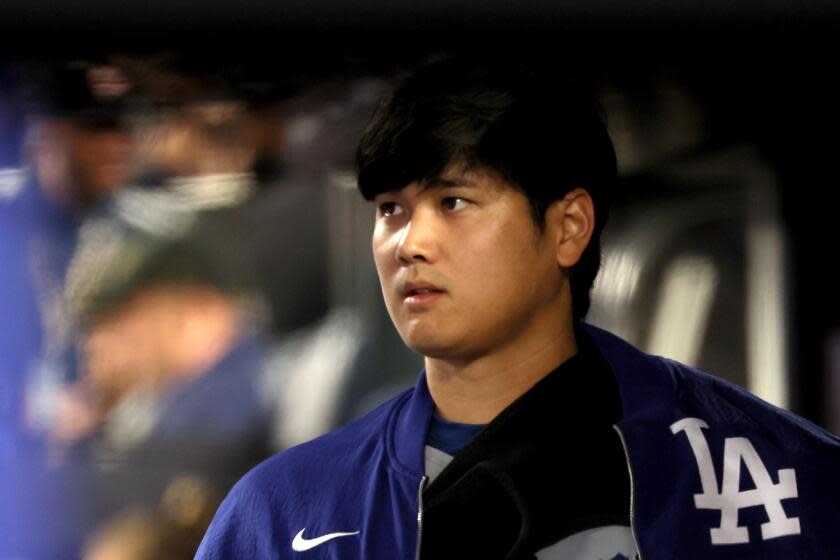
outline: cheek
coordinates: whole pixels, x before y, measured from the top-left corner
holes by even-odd
[[[375,265],[383,288],[389,282],[397,263],[394,256],[395,244],[392,238],[382,233],[375,230],[372,240],[372,249]]]
[[[509,269],[494,262],[488,263],[478,263],[467,272],[469,280],[469,291],[463,295],[469,299],[470,312],[465,312],[465,316],[484,317],[487,322],[494,323],[491,317],[498,314],[505,315],[511,307],[515,307],[516,297],[520,290],[517,279],[512,276]]]
[[[457,257],[452,260],[465,276],[471,277],[475,291],[493,291],[510,282],[513,267],[517,266],[515,251],[511,247],[511,241],[504,230],[471,235],[468,242],[461,242]]]
[[[472,250],[464,251],[459,260],[464,275],[469,278],[470,292],[469,297],[476,304],[478,312],[489,314],[520,305],[536,291],[536,282],[545,275],[543,263],[531,244],[532,240],[523,236],[522,232],[501,230],[476,241]]]

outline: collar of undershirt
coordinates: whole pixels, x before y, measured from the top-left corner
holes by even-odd
[[[481,431],[486,427],[486,424],[467,424],[451,422],[434,415],[431,420],[426,440],[426,444],[449,455],[454,456],[470,443],[475,437]]]

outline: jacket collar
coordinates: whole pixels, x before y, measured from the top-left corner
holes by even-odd
[[[644,353],[620,338],[602,329],[584,323],[580,329],[592,341],[615,375],[622,403],[623,417],[618,426],[624,428],[651,417],[660,415],[664,411],[673,409],[676,398],[676,387],[674,378],[662,359]]]
[[[398,405],[392,426],[392,448],[397,461],[401,467],[420,478],[425,471],[425,444],[435,405],[430,394],[426,380],[425,368],[421,373],[415,386]]]
[[[618,385],[624,414],[619,426],[624,429],[669,407],[674,397],[674,380],[659,360],[645,354],[613,334],[588,324],[582,324],[581,333],[590,338],[613,371]],[[424,370],[420,375],[415,387],[398,405],[391,433],[394,455],[402,468],[420,477],[425,469],[425,441],[435,406],[429,391]]]

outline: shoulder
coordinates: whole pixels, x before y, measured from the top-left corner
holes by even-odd
[[[387,462],[385,446],[387,427],[394,410],[408,395],[408,390],[395,397],[361,418],[339,429],[318,438],[286,450],[266,460],[251,470],[232,488],[217,512],[196,557],[202,559],[233,558],[274,558],[285,545],[277,539],[287,539],[290,530],[289,519],[310,508],[341,508],[340,502],[347,502],[348,482],[354,478],[353,488],[363,489],[366,485],[358,483],[359,477],[376,477],[381,471],[379,465]]]
[[[840,536],[836,530],[836,505],[840,499],[840,439],[790,411],[776,407],[728,381],[673,360],[646,354],[607,332],[593,330],[596,345],[617,376],[625,417],[617,424],[634,481],[634,523],[641,550],[653,550],[670,558],[694,557],[699,549],[714,553],[716,544],[738,545],[738,558],[826,558],[825,550],[840,550]],[[689,534],[683,527],[695,528]]]
[[[27,182],[28,174],[26,168],[14,167],[0,167],[0,208],[6,205],[10,205],[21,199],[21,195]]]
[[[631,419],[667,418],[677,416],[693,416],[701,418],[710,424],[736,426],[759,434],[771,432],[794,441],[807,441],[840,449],[840,439],[792,412],[773,405],[731,382],[701,370],[667,358],[644,353],[617,336],[587,324],[584,330],[591,337],[616,376],[625,410],[625,417]]]
[[[673,379],[677,401],[683,408],[700,410],[708,417],[720,423],[733,424],[754,428],[756,432],[763,433],[770,431],[792,445],[806,441],[821,446],[828,446],[840,454],[840,438],[795,413],[767,402],[739,386],[701,370],[664,358],[657,358],[669,371]]]
[[[24,168],[0,168],[0,226],[7,227],[12,224],[18,227],[38,217],[38,212],[48,206],[37,191],[37,186],[30,172]]]
[[[280,483],[293,483],[297,489],[310,484],[322,484],[324,478],[333,479],[342,472],[354,470],[374,456],[376,449],[383,447],[388,423],[395,408],[408,394],[404,392],[378,407],[364,416],[340,428],[315,439],[290,448],[268,459],[249,472],[235,487],[232,494],[248,494],[253,489],[259,489],[261,493],[265,494],[266,489],[272,490]],[[283,491],[289,491],[290,484]]]

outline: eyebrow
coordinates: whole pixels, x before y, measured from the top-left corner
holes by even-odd
[[[477,187],[475,182],[462,177],[451,179],[438,176],[434,176],[425,181],[422,187],[422,191],[429,189],[453,188],[462,187],[473,188]]]
[[[420,192],[424,192],[430,189],[463,188],[478,188],[478,185],[474,181],[461,177],[452,179],[439,176],[433,176],[424,180],[420,189]],[[386,194],[384,193],[394,194],[398,193],[407,187],[402,187],[385,191],[379,194]]]

